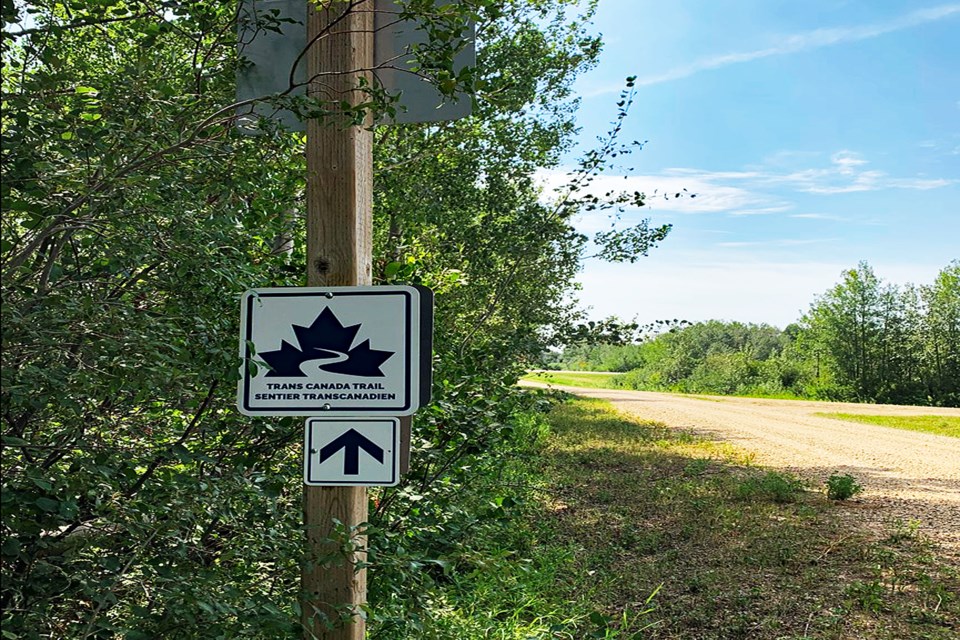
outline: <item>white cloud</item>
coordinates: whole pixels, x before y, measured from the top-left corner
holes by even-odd
[[[784,172],[782,167],[760,167],[749,170],[709,171],[692,168],[674,167],[657,174],[631,176],[602,174],[581,189],[581,195],[589,194],[602,198],[610,193],[638,192],[646,194],[646,207],[640,212],[688,214],[720,214],[737,217],[785,214],[790,217],[817,220],[844,220],[837,217],[814,213],[789,213],[796,206],[789,200],[790,192],[823,195],[832,195],[893,189],[930,190],[958,184],[960,180],[920,177],[892,177],[883,171],[865,168],[870,162],[855,151],[841,150],[832,154],[828,165]],[[556,198],[555,189],[562,189],[570,180],[568,172],[561,170],[541,170],[536,177],[544,189],[545,200]],[[581,232],[590,234],[609,228],[611,221],[609,211],[583,212],[575,224]]]
[[[792,208],[792,205],[786,204],[781,205],[771,206],[753,209],[743,209],[731,211],[729,215],[738,216],[743,216],[766,215],[788,211]]]
[[[837,238],[822,238],[804,239],[784,238],[782,239],[776,239],[757,241],[742,241],[718,242],[715,246],[727,248],[734,248],[757,247],[767,248],[786,247],[792,247],[823,244],[837,241]]]
[[[838,170],[841,175],[851,175],[856,172],[856,167],[867,164],[867,161],[861,158],[859,154],[846,150],[842,150],[831,155],[831,162],[838,167]]]
[[[817,194],[834,194],[896,189],[927,190],[945,187],[957,183],[957,180],[937,178],[891,178],[886,172],[874,169],[860,169],[869,162],[853,152],[843,151],[831,155],[831,167],[811,168],[784,174],[769,173],[760,180],[772,184],[780,184],[792,187],[798,191]]]
[[[747,171],[704,172],[693,169],[670,168],[664,172],[670,175],[679,175],[691,177],[710,184],[726,181],[743,183],[755,189],[766,187],[787,187],[799,192],[819,194],[834,194],[895,189],[929,190],[956,184],[960,181],[940,178],[893,178],[883,171],[864,168],[870,162],[855,151],[842,150],[831,154],[829,165],[786,172],[780,172],[771,167],[762,167]],[[789,207],[768,207],[763,212],[786,211]]]
[[[951,185],[958,182],[957,180],[939,179],[923,179],[917,178],[915,179],[895,179],[890,181],[890,185],[899,188],[921,190],[927,190],[939,188]]]
[[[708,180],[747,179],[764,177],[763,173],[756,171],[705,171],[689,168],[668,168],[663,171],[664,174],[682,176],[693,176],[699,179]]]
[[[729,242],[720,242],[715,245],[719,247],[736,248],[759,246],[764,246],[768,243],[759,241],[731,241]]]
[[[842,166],[835,173],[830,171],[814,172],[814,176],[797,180],[797,186],[802,191],[819,194],[832,194],[873,191],[894,186],[890,183],[883,183],[882,179],[886,175],[882,172],[873,170],[869,171],[856,172],[847,167]],[[853,178],[845,184],[825,184],[836,177],[845,178]],[[789,182],[795,178],[787,175],[784,179]]]

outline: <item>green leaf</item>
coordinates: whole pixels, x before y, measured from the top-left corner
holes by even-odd
[[[34,503],[44,511],[51,513],[59,511],[60,503],[58,500],[50,499],[52,498],[40,497]]]
[[[403,266],[403,264],[399,262],[394,261],[387,264],[384,268],[384,275],[388,278],[394,278]]]
[[[0,549],[0,553],[9,558],[11,557],[15,557],[19,554],[20,548],[19,540],[15,537],[12,536],[5,538]]]
[[[589,614],[589,618],[592,623],[597,626],[601,626],[606,627],[613,619],[601,613],[596,611],[594,611]]]
[[[182,462],[189,462],[194,459],[193,453],[186,447],[182,444],[177,443],[171,448],[171,452]]]

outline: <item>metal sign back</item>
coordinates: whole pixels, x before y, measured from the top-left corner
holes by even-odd
[[[417,47],[428,44],[427,33],[413,20],[400,20],[401,3],[396,0],[376,0],[374,49],[375,67],[374,75],[385,90],[391,94],[400,94],[397,112],[389,122],[398,123],[432,122],[458,119],[471,114],[471,97],[460,92],[453,101],[444,97],[434,84],[413,71],[418,63],[413,52]],[[457,72],[476,65],[475,24],[471,21],[463,38],[461,47],[454,57],[453,70]],[[437,0],[436,6],[450,5],[450,0]]]
[[[307,0],[242,0],[238,20],[238,52],[244,62],[237,71],[237,102],[255,101],[239,108],[237,126],[244,133],[257,134],[259,118],[271,119],[291,131],[305,132],[306,126],[292,111],[272,105],[269,100],[281,94],[293,98],[306,95],[306,60],[302,53],[307,44],[306,31]],[[434,85],[413,71],[417,63],[411,51],[427,41],[426,34],[415,21],[399,19],[400,5],[396,0],[375,0],[374,77],[390,95],[400,94],[396,115],[382,124],[441,121],[457,119],[471,114],[471,101],[469,95],[461,94],[452,101],[441,94]],[[455,56],[454,71],[475,65],[475,26],[471,22],[463,40],[463,46]],[[438,0],[438,6],[448,4],[450,0]]]
[[[307,0],[242,0],[238,15],[238,53],[243,61],[236,74],[236,102],[257,101],[238,108],[237,128],[244,133],[259,133],[258,124],[261,118],[271,119],[290,131],[305,131],[305,124],[291,110],[278,108],[263,99],[285,93],[291,97],[306,95],[305,87],[307,79],[306,60],[301,56],[306,44]]]

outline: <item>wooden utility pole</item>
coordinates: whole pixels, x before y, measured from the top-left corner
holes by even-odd
[[[307,167],[306,194],[307,215],[307,282],[309,286],[371,285],[372,260],[372,133],[367,129],[331,119],[307,122]],[[334,520],[341,522],[348,532],[367,520],[367,497],[365,487],[304,487],[303,502],[308,554],[302,572],[302,618],[305,639],[362,640],[366,628],[359,607],[366,599],[366,571],[355,567],[363,552],[354,552],[345,559],[340,545],[328,541],[336,536]],[[337,104],[344,99],[355,105],[363,98],[355,90],[359,71],[373,68],[373,0],[360,1],[327,0],[325,9],[308,2],[307,34],[308,95]],[[366,546],[366,536],[353,535],[352,543],[362,550]]]

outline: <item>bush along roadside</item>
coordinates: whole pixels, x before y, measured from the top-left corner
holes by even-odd
[[[566,544],[553,544],[539,521],[544,515],[543,453],[548,447],[549,427],[544,414],[551,404],[541,393],[523,393],[515,389],[492,395],[460,386],[457,393],[473,397],[474,402],[457,402],[462,414],[451,414],[442,397],[436,404],[440,409],[417,417],[421,430],[449,432],[446,438],[424,440],[414,454],[416,470],[400,486],[372,494],[369,546],[370,578],[369,627],[370,638],[397,640],[412,638],[447,640],[485,638],[537,638],[608,637],[609,618],[589,600],[571,600],[563,585],[574,568],[574,549]],[[462,425],[486,424],[478,433],[465,433]]]

